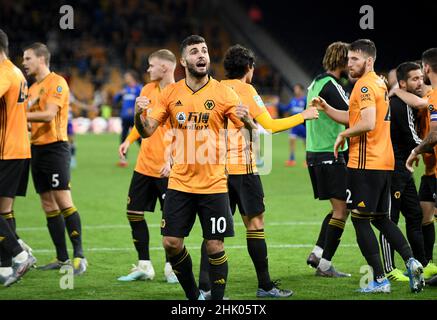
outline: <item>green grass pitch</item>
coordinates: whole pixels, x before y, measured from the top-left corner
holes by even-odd
[[[164,258],[159,227],[161,212],[145,213],[151,236],[151,258],[157,275],[153,281],[124,283],[116,281],[117,277],[126,274],[137,258],[132,242],[125,211],[127,192],[138,149],[137,145],[132,146],[129,156],[129,168],[115,167],[119,136],[107,134],[76,136],[78,167],[72,172],[72,189],[74,201],[82,217],[84,246],[89,265],[88,271],[83,276],[74,278],[74,289],[60,289],[60,280],[63,275],[55,271],[30,270],[21,282],[9,288],[0,288],[0,299],[118,299],[125,300],[148,299],[152,300],[185,299],[182,289],[179,285],[165,283],[163,274]],[[420,294],[412,294],[407,283],[392,283],[392,294],[366,295],[356,293],[361,278],[360,267],[366,264],[356,244],[353,227],[349,219],[341,244],[333,261],[335,266],[340,270],[352,273],[352,279],[327,279],[314,276],[314,270],[308,267],[305,261],[317,237],[321,221],[329,209],[329,203],[314,200],[307,170],[303,168],[304,150],[301,142],[297,156],[298,165],[293,168],[283,167],[288,155],[288,135],[283,133],[273,136],[273,169],[270,175],[262,176],[266,203],[265,229],[268,248],[270,272],[273,279],[281,279],[282,287],[291,289],[295,292],[290,300],[312,299],[436,299],[436,288],[428,288]],[[246,248],[245,230],[238,213],[235,218],[235,238],[226,239],[225,245],[229,260],[229,274],[226,295],[233,300],[254,300],[257,287],[256,275]],[[38,199],[30,182],[27,197],[17,199],[15,209],[19,235],[33,248],[39,264],[43,264],[54,258],[55,254],[46,226],[45,218]],[[201,235],[197,221],[186,244],[192,257],[196,278],[198,273]],[[397,257],[398,266],[405,269],[401,260]]]

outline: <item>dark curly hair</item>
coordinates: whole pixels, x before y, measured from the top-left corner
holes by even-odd
[[[348,44],[343,42],[334,42],[328,46],[323,59],[323,66],[326,71],[333,71],[338,68],[345,69],[348,63]]]
[[[224,58],[224,64],[225,74],[228,79],[239,79],[243,77],[246,73],[248,67],[254,66],[255,60],[255,55],[251,50],[244,47],[238,44],[230,47],[227,51]]]

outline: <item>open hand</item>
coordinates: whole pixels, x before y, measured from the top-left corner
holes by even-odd
[[[126,154],[130,146],[130,142],[127,140],[120,145],[118,150],[119,152],[120,159],[125,159]]]
[[[311,102],[310,101],[310,106],[313,107],[317,108],[317,110],[321,110],[322,111],[326,108],[327,104],[325,100],[319,96],[314,98],[313,98]]]
[[[413,164],[416,168],[417,167],[419,163],[419,159],[418,155],[413,149],[408,158],[406,162],[406,167],[412,174],[414,171]]]
[[[345,137],[343,137],[340,133],[337,137],[337,138],[334,145],[334,156],[337,160],[338,156],[338,150],[344,146],[345,142]]]
[[[170,162],[168,162],[161,168],[160,173],[161,178],[165,178],[169,177],[171,169],[171,167]]]

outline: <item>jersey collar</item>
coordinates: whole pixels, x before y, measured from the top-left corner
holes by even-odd
[[[184,80],[185,85],[192,93],[193,94],[197,93],[208,86],[211,81],[211,79],[212,79],[210,75],[208,75],[208,79],[207,83],[206,83],[200,88],[196,91],[192,90],[188,85],[186,82],[186,77]]]
[[[51,72],[38,82],[36,83],[40,84],[50,77],[53,73],[53,71]]]

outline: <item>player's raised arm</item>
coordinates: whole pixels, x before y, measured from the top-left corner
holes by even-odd
[[[159,126],[160,122],[153,118],[150,118],[144,115],[147,110],[147,106],[150,104],[150,100],[146,96],[141,96],[136,99],[135,110],[136,108],[135,117],[135,127],[142,138],[146,138],[151,136]]]
[[[301,124],[306,120],[318,119],[319,115],[318,111],[315,107],[311,107],[298,114],[286,118],[280,119],[272,119],[269,112],[267,111],[264,112],[255,118],[255,119],[264,129],[272,131],[274,133],[286,130]]]
[[[428,99],[426,98],[420,97],[416,95],[405,90],[403,90],[399,88],[395,88],[392,92],[392,95],[396,95],[397,96],[408,105],[414,108],[419,109],[428,107]]]
[[[323,111],[333,120],[337,122],[346,125],[350,124],[349,123],[349,112],[344,110],[340,110],[333,107],[327,103],[324,99],[319,96],[320,97],[313,98],[311,102],[311,106],[315,107],[319,110]]]

